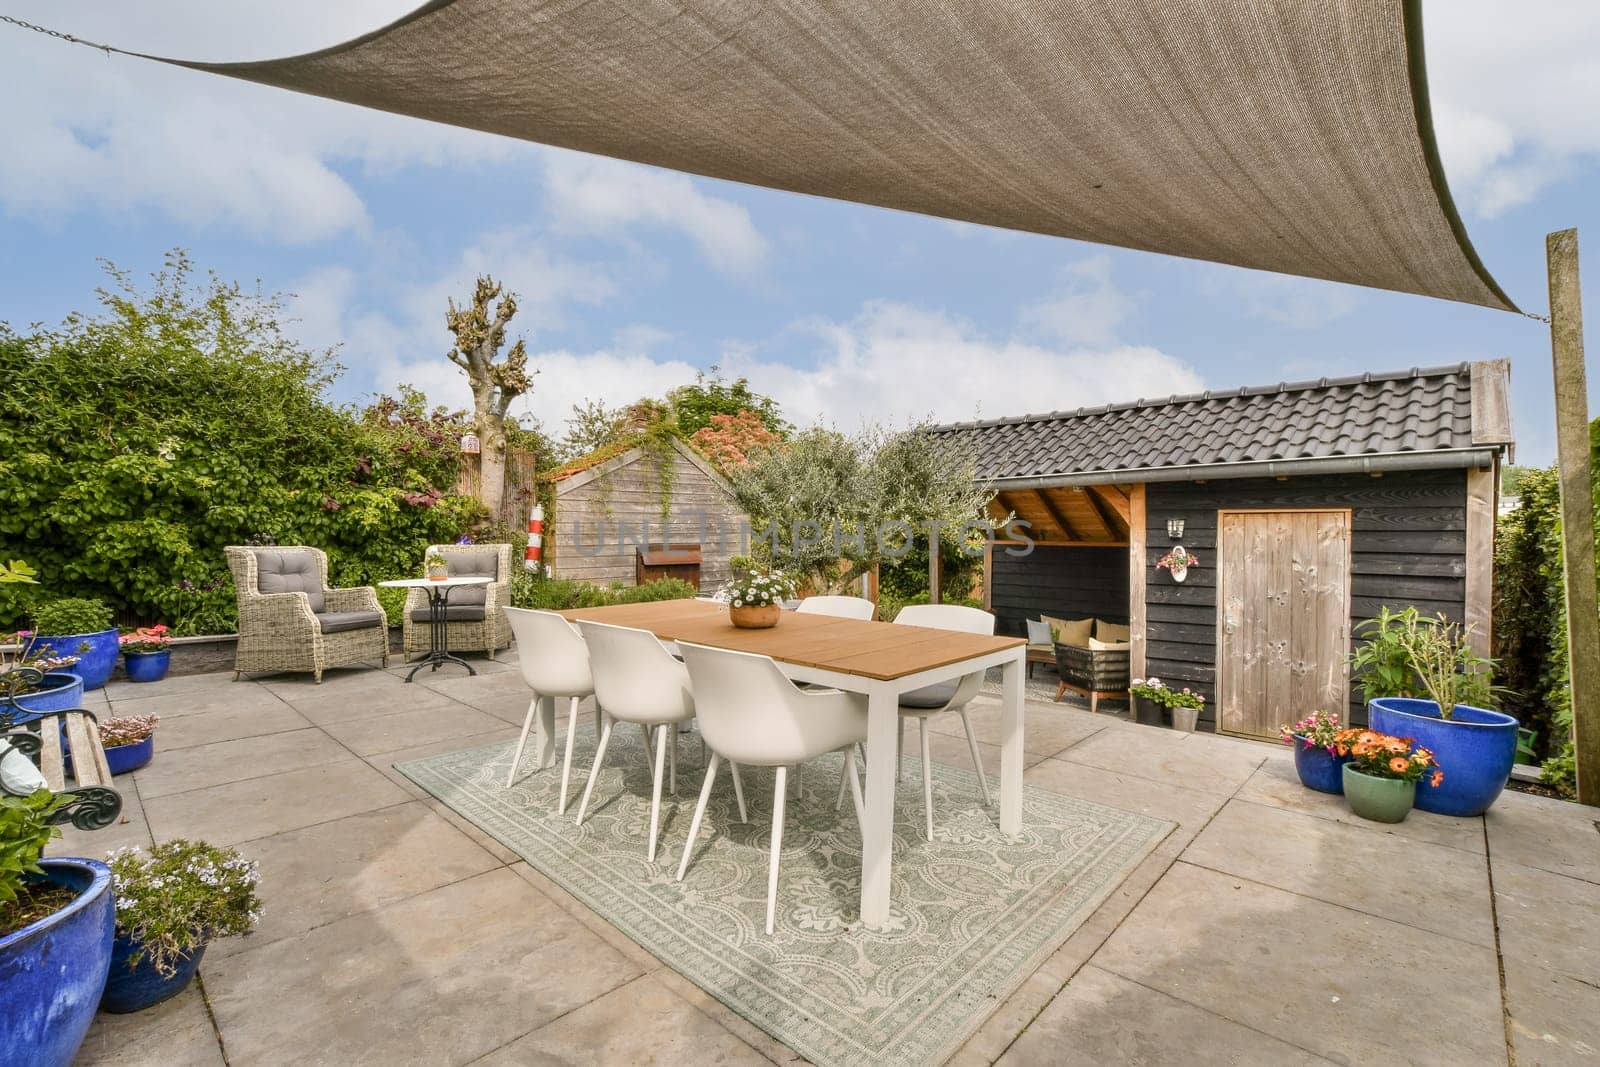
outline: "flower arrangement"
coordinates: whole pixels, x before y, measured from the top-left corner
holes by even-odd
[[[1175,547],[1157,561],[1156,568],[1171,572],[1184,571],[1191,567],[1198,566],[1200,562],[1198,557],[1181,545]]]
[[[149,627],[142,627],[119,636],[119,650],[125,654],[143,654],[169,651],[171,640],[169,628],[163,624]]]
[[[444,580],[448,575],[448,565],[444,556],[439,551],[430,551],[425,555],[424,564],[426,576],[432,580]]]
[[[1130,685],[1130,691],[1133,696],[1150,701],[1166,708],[1191,708],[1202,709],[1206,702],[1204,696],[1187,687],[1177,691],[1167,686],[1158,678],[1152,677],[1147,679],[1133,679]]]
[[[111,718],[100,722],[98,726],[103,748],[110,749],[140,743],[152,735],[159,720],[159,716],[127,716]]]
[[[1279,730],[1286,744],[1293,744],[1295,740],[1301,740],[1305,748],[1323,748],[1331,755],[1339,755],[1336,737],[1343,729],[1337,714],[1319,710],[1290,725],[1280,725]]]
[[[1414,739],[1398,737],[1360,728],[1353,728],[1338,732],[1334,739],[1336,755],[1349,755],[1353,769],[1370,777],[1415,783],[1426,776],[1434,788],[1441,784],[1444,776],[1432,752],[1416,745]]]
[[[173,977],[181,957],[190,955],[216,938],[248,933],[260,919],[262,905],[256,893],[259,878],[256,862],[245,860],[236,850],[177,838],[151,848],[147,855],[128,847],[107,856],[116,884],[116,922],[118,935],[130,938],[140,946],[128,961],[131,968],[147,958],[163,977]]]
[[[775,605],[795,595],[796,582],[781,571],[762,572],[751,570],[737,575],[724,585],[717,597],[733,607],[761,607]]]

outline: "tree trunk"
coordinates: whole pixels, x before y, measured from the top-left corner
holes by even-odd
[[[507,443],[502,421],[488,417],[479,420],[480,452],[480,500],[494,521],[507,519],[503,513],[505,493],[507,458]]]

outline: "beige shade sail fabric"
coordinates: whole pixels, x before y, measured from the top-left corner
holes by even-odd
[[[1449,197],[1433,138],[1422,64],[1420,6],[1415,0],[484,0],[437,0],[379,31],[318,53],[269,61],[186,66],[406,115],[708,176],[947,218],[1515,310],[1474,253]]]

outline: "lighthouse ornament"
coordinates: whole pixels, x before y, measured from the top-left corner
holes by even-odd
[[[536,503],[531,512],[528,527],[528,535],[524,563],[525,570],[535,572],[539,571],[542,551],[542,536],[545,513],[542,503]]]

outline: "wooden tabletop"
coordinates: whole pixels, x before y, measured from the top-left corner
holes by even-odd
[[[878,680],[890,680],[1026,644],[1025,638],[981,635],[915,626],[848,619],[784,611],[777,627],[761,630],[740,629],[730,624],[726,605],[699,600],[677,600],[560,611],[569,621],[583,620],[648,630],[660,638],[770,656],[781,661]]]

